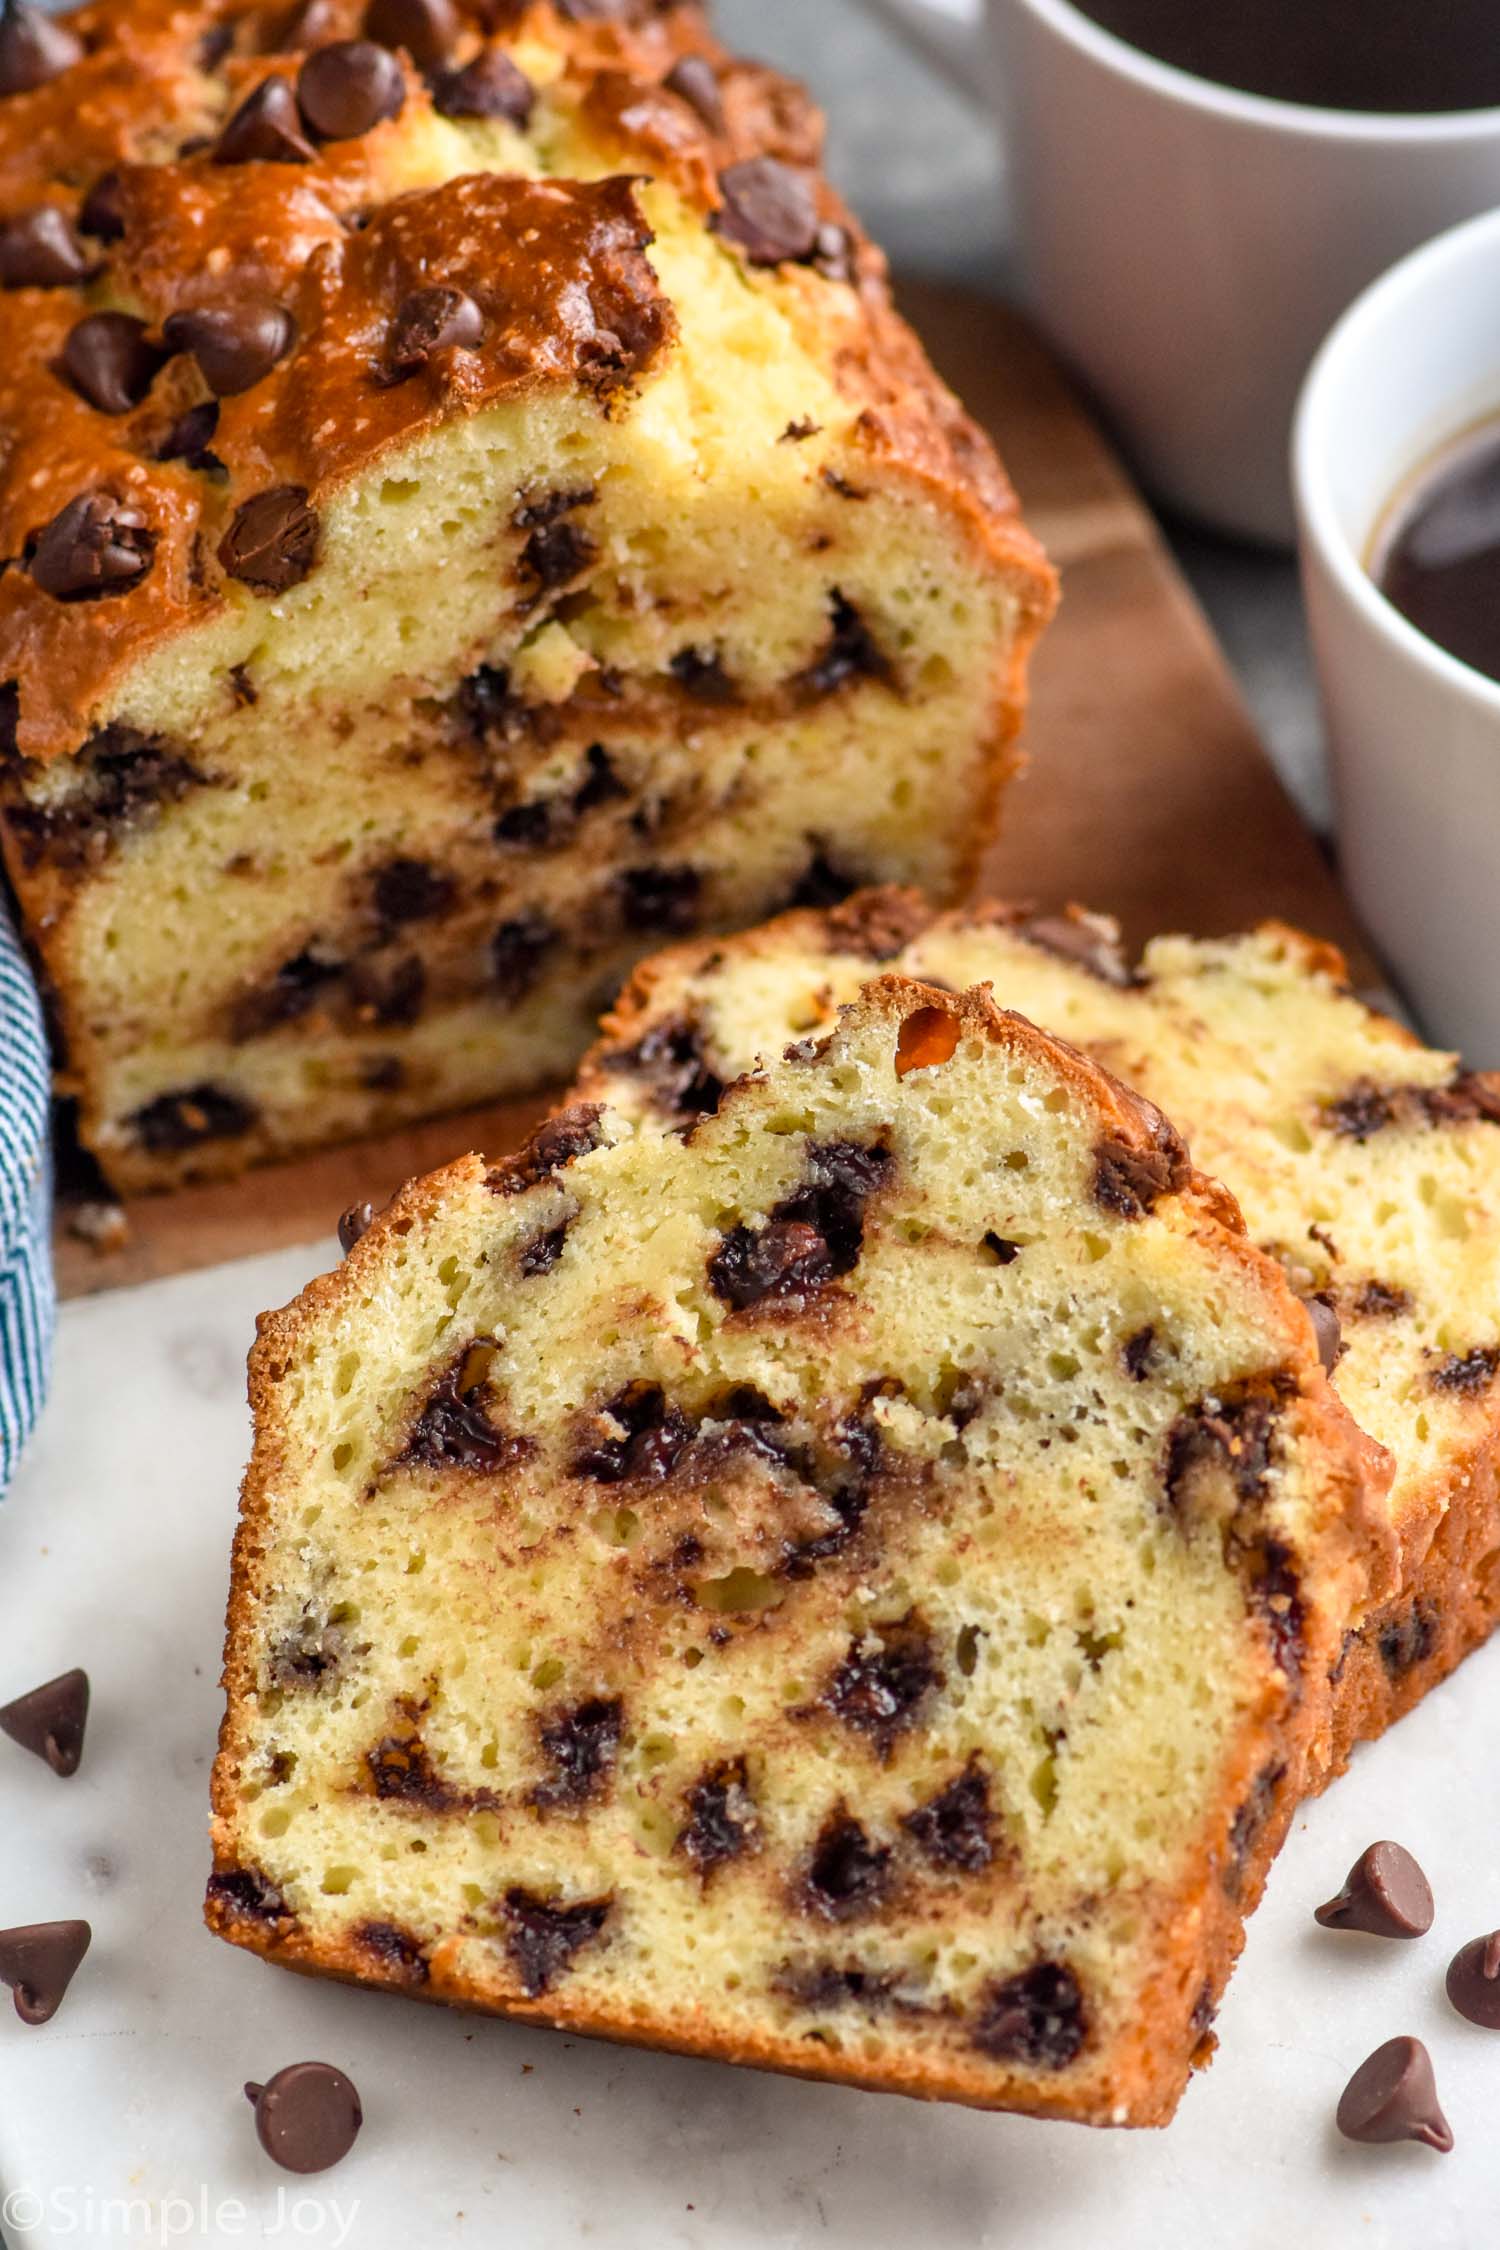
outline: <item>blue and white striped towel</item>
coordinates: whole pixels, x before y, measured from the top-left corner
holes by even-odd
[[[0,906],[0,1495],[6,1490],[42,1406],[49,1376],[55,1317],[55,1296],[51,1253],[50,1074],[45,1030],[34,980],[5,910]]]

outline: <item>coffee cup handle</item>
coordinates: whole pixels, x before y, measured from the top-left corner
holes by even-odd
[[[865,0],[865,4],[902,34],[913,47],[963,94],[974,100],[983,100],[982,26],[983,0]]]

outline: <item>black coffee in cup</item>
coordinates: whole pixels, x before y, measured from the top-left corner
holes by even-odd
[[[1295,104],[1392,114],[1429,114],[1500,106],[1500,15],[1493,0],[1079,0],[1085,14],[1132,46],[1180,69],[1230,88]]]
[[[1408,485],[1391,506],[1375,538],[1369,569],[1381,589],[1414,626],[1452,655],[1491,678],[1500,680],[1500,421],[1486,421],[1443,450]]]

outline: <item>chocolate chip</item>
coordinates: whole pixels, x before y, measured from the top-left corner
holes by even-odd
[[[1332,1374],[1345,1350],[1337,1307],[1331,1295],[1326,1292],[1318,1292],[1304,1300],[1314,1331],[1320,1363],[1326,1373]]]
[[[469,1807],[471,1800],[462,1792],[455,1789],[434,1766],[419,1734],[389,1735],[366,1752],[364,1762],[374,1793],[382,1801],[419,1806],[434,1813]]]
[[[291,313],[281,304],[244,294],[227,306],[205,306],[171,315],[163,325],[163,339],[169,351],[191,353],[207,385],[218,399],[238,395],[255,386],[292,350],[297,330]]]
[[[583,530],[563,519],[538,525],[527,540],[521,552],[520,564],[542,589],[552,591],[572,581],[597,558],[597,545]]]
[[[211,1141],[236,1137],[252,1129],[258,1113],[244,1097],[209,1082],[201,1082],[180,1091],[161,1095],[133,1113],[126,1121],[137,1142],[153,1155],[181,1153]]]
[[[1208,1398],[1176,1420],[1169,1432],[1165,1457],[1164,1484],[1168,1507],[1184,1520],[1193,1512],[1196,1481],[1200,1472],[1227,1474],[1239,1499],[1252,1503],[1262,1499],[1272,1458],[1277,1416],[1274,1396],[1265,1389],[1249,1388],[1236,1395]]]
[[[573,1709],[556,1715],[539,1726],[540,1747],[551,1773],[530,1792],[529,1802],[539,1809],[572,1808],[598,1796],[613,1767],[618,1749],[622,1724],[622,1705],[619,1698],[592,1698]]]
[[[1151,1371],[1156,1347],[1156,1332],[1153,1325],[1148,1324],[1127,1338],[1122,1347],[1122,1359],[1127,1374],[1134,1382],[1144,1381]]]
[[[858,888],[862,878],[850,874],[834,860],[826,850],[818,849],[812,853],[804,870],[788,895],[788,908],[828,909],[837,906],[848,899],[851,892]]]
[[[12,1987],[16,2013],[25,2024],[36,2026],[48,2022],[56,2013],[91,1942],[91,1926],[83,1920],[64,1920],[0,1930],[0,1982]]]
[[[734,1227],[726,1236],[707,1266],[710,1285],[734,1310],[744,1310],[773,1295],[783,1298],[804,1293],[854,1269],[862,1250],[865,1202],[888,1178],[892,1159],[881,1145],[825,1143],[809,1148],[807,1181],[771,1211],[763,1228]]]
[[[693,700],[712,707],[727,707],[738,703],[739,695],[718,651],[689,646],[674,653],[668,668],[673,677]]]
[[[300,2175],[320,2172],[339,2162],[352,2149],[363,2122],[360,2100],[353,2083],[336,2067],[320,2062],[302,2062],[283,2068],[264,2084],[247,2083],[243,2091],[254,2106],[256,2130],[263,2149],[281,2168]]]
[[[219,560],[227,575],[266,592],[284,592],[306,578],[319,556],[320,522],[304,487],[289,485],[267,489],[241,504],[218,548]]]
[[[513,528],[521,531],[549,527],[561,517],[593,503],[597,496],[596,486],[589,485],[584,487],[558,488],[542,491],[534,497],[523,499],[513,510],[510,520]]]
[[[58,1777],[69,1777],[77,1771],[82,1751],[91,1689],[86,1671],[76,1668],[0,1706],[0,1731],[47,1763]]]
[[[688,1819],[674,1841],[674,1850],[684,1854],[705,1886],[720,1866],[752,1849],[759,1835],[759,1820],[749,1791],[746,1760],[741,1756],[720,1761],[706,1769],[685,1793]]]
[[[505,1895],[504,1912],[509,1925],[506,1948],[528,1998],[538,1998],[567,1969],[576,1953],[600,1934],[611,1911],[612,1900],[605,1898],[564,1905],[514,1885]]]
[[[295,1630],[274,1643],[268,1653],[266,1670],[271,1683],[278,1688],[302,1691],[315,1690],[338,1673],[346,1656],[346,1641],[340,1626],[304,1615]]]
[[[313,47],[325,43],[336,35],[340,27],[341,11],[337,0],[296,0],[296,4],[265,27],[261,40],[262,52]]]
[[[814,189],[808,174],[773,157],[761,156],[731,165],[718,175],[723,202],[710,221],[715,230],[739,246],[753,265],[769,266],[809,257],[818,245],[818,211]]]
[[[69,504],[41,531],[31,556],[31,576],[38,587],[49,596],[64,601],[94,599],[125,592],[150,570],[154,554],[154,536],[139,511],[106,492],[83,494]]]
[[[357,1021],[383,1028],[408,1027],[419,1020],[426,992],[426,967],[420,956],[410,954],[391,960],[361,959],[352,964],[347,975],[349,999]]]
[[[1439,1642],[1439,1613],[1430,1601],[1418,1595],[1406,1615],[1388,1621],[1378,1632],[1377,1647],[1387,1673],[1395,1680],[1432,1655]]]
[[[247,1866],[215,1870],[207,1885],[207,1899],[218,1920],[241,1921],[268,1926],[290,1918],[290,1910],[281,1891],[256,1869]]]
[[[889,1888],[891,1850],[874,1845],[859,1822],[852,1817],[842,1802],[825,1822],[817,1837],[806,1871],[803,1888],[805,1902],[810,1910],[828,1920],[844,1920],[871,1910],[880,1903]]]
[[[929,1632],[912,1610],[899,1620],[873,1627],[854,1641],[819,1699],[844,1722],[870,1736],[883,1755],[888,1757],[898,1735],[916,1722],[925,1701],[944,1681]]]
[[[480,343],[485,331],[485,319],[475,299],[454,287],[436,286],[416,291],[401,304],[387,340],[386,365],[391,376],[399,380],[423,370],[441,353],[460,348],[472,349]]]
[[[128,413],[144,399],[168,355],[147,339],[147,322],[118,310],[87,315],[71,328],[61,354],[61,368],[76,391],[97,410],[112,417]]]
[[[7,0],[0,15],[0,97],[31,91],[48,83],[81,59],[85,50],[81,41],[61,22],[18,0]]]
[[[375,1212],[373,1202],[366,1200],[350,1206],[342,1213],[338,1221],[337,1232],[342,1251],[346,1257],[373,1223]]]
[[[1391,1096],[1368,1079],[1356,1080],[1345,1094],[1324,1104],[1322,1111],[1323,1120],[1336,1134],[1362,1143],[1394,1122],[1395,1108]]]
[[[643,1078],[650,1086],[654,1103],[670,1117],[685,1120],[714,1114],[723,1098],[724,1081],[709,1065],[700,1026],[690,1017],[668,1018],[654,1025],[634,1048],[617,1051],[605,1057],[607,1067]]]
[[[428,1981],[430,1971],[427,1952],[421,1942],[409,1932],[390,1922],[374,1920],[359,1924],[352,1933],[355,1942],[364,1950],[373,1956],[395,1981],[407,1986],[421,1985]]]
[[[1392,1318],[1401,1317],[1412,1310],[1414,1300],[1409,1290],[1372,1279],[1362,1285],[1355,1298],[1354,1309],[1356,1315],[1366,1318]]]
[[[809,2012],[821,2013],[842,2006],[858,2006],[871,2013],[890,2004],[898,1986],[892,1973],[822,1962],[788,1965],[775,1979],[776,1988]]]
[[[1453,1956],[1446,1973],[1445,1988],[1452,2007],[1470,2022],[1487,2029],[1500,2029],[1500,1931],[1470,1940]]]
[[[79,233],[93,239],[110,242],[120,240],[126,233],[122,194],[122,176],[118,169],[111,169],[100,175],[90,188],[80,208],[76,222]]]
[[[1415,2140],[1443,2154],[1453,2149],[1453,2135],[1439,2105],[1430,2055],[1420,2040],[1405,2035],[1386,2042],[1364,2061],[1346,2085],[1337,2106],[1336,2123],[1341,2134],[1354,2142],[1376,2144]]]
[[[1368,1847],[1350,1870],[1339,1894],[1315,1910],[1315,1920],[1325,1928],[1356,1931],[1392,1939],[1411,1939],[1426,1934],[1435,1919],[1433,1897],[1425,1875],[1411,1854],[1394,1842],[1382,1841]]]
[[[1128,988],[1134,981],[1120,950],[1118,932],[1108,919],[1073,909],[1062,915],[1030,918],[1020,925],[1020,934],[1033,945],[1059,959],[1081,967],[1097,979],[1118,988]]]
[[[1463,1354],[1448,1354],[1434,1369],[1430,1378],[1432,1388],[1437,1391],[1470,1398],[1478,1397],[1488,1389],[1500,1367],[1500,1345],[1475,1346]]]
[[[518,1253],[519,1269],[524,1278],[537,1278],[553,1270],[562,1256],[569,1229],[569,1222],[565,1221],[552,1228],[543,1230],[521,1246]]]
[[[523,130],[530,120],[536,97],[531,83],[502,47],[488,47],[462,68],[442,71],[433,79],[432,98],[437,112],[451,118],[507,119]]]
[[[220,417],[220,407],[216,399],[197,402],[171,425],[157,447],[156,458],[163,462],[182,459],[189,468],[202,473],[223,472],[223,465],[210,450]]]
[[[341,975],[342,963],[306,949],[280,965],[266,983],[238,995],[229,1009],[229,1034],[236,1044],[259,1038],[284,1024],[298,1020],[312,1010],[321,992]]]
[[[599,1440],[582,1447],[572,1464],[572,1474],[611,1484],[629,1481],[662,1482],[671,1474],[693,1435],[691,1426],[678,1408],[669,1406],[660,1385],[639,1380],[614,1397],[603,1410],[603,1421],[613,1428]]]
[[[602,1144],[602,1104],[573,1104],[547,1118],[520,1151],[487,1174],[486,1184],[492,1191],[506,1195],[526,1191]]]
[[[926,1858],[938,1868],[978,1872],[989,1865],[994,1855],[989,1782],[976,1752],[962,1772],[937,1793],[903,1817],[901,1825],[911,1835]]]
[[[424,860],[402,856],[388,862],[377,871],[372,889],[375,911],[385,923],[400,924],[430,918],[442,913],[452,903],[455,893],[453,878]]]
[[[530,1449],[529,1441],[506,1434],[493,1424],[474,1395],[481,1383],[466,1380],[466,1368],[473,1346],[459,1352],[427,1397],[400,1458],[405,1462],[432,1467],[452,1467],[497,1472],[512,1466]]]
[[[390,48],[405,48],[420,70],[427,71],[443,64],[457,37],[458,19],[450,0],[372,0],[365,13],[363,29],[368,37]]]
[[[543,914],[533,911],[500,924],[491,943],[491,957],[496,985],[501,999],[508,1005],[517,1005],[538,982],[550,952],[559,944],[559,933]]]
[[[278,74],[267,77],[232,114],[222,130],[212,153],[216,165],[231,165],[259,161],[287,164],[311,162],[317,152],[304,134],[296,97],[289,82]]]
[[[1051,1961],[1043,1961],[987,1989],[971,2032],[975,2046],[993,2058],[1039,2069],[1066,2069],[1077,2057],[1087,2037],[1087,2022],[1081,1989],[1071,1969]]]
[[[822,654],[792,681],[793,692],[801,701],[814,700],[833,694],[851,680],[861,678],[884,680],[890,678],[890,665],[855,606],[837,591],[832,600],[830,634]]]
[[[711,133],[719,134],[725,131],[725,114],[716,71],[707,58],[701,55],[685,55],[676,62],[663,81],[666,88],[688,104]]]
[[[672,934],[686,934],[697,925],[703,878],[698,870],[688,865],[650,865],[626,869],[618,879],[622,918],[627,928]]]
[[[405,98],[405,84],[400,65],[388,48],[363,39],[352,39],[320,47],[305,59],[298,74],[296,93],[302,116],[310,131],[324,141],[338,141],[360,137],[401,112]]]
[[[1162,1196],[1181,1192],[1192,1172],[1185,1146],[1166,1121],[1158,1116],[1151,1119],[1156,1145],[1146,1149],[1109,1135],[1096,1146],[1093,1191],[1096,1201],[1104,1208],[1130,1220],[1147,1215]]]
[[[64,212],[56,206],[43,205],[0,224],[0,288],[47,288],[75,284],[86,278],[95,267]]]

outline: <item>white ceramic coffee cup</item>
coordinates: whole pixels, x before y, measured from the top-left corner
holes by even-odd
[[[1297,390],[1319,341],[1352,297],[1397,257],[1442,229],[1500,202],[1500,108],[1426,117],[1376,115],[1299,106],[1225,89],[1158,62],[1104,31],[1068,0],[869,0],[921,44],[958,84],[987,100],[1002,128],[1022,279],[1041,324],[1090,386],[1154,496],[1226,531],[1284,544],[1293,534],[1286,447]]]
[[[1342,870],[1353,901],[1425,1030],[1481,1067],[1500,1067],[1500,689],[1415,629],[1379,591],[1365,567],[1393,498],[1445,444],[1500,410],[1500,210],[1452,230],[1400,262],[1349,309],[1318,354],[1297,414],[1293,460],[1305,588],[1332,760]]]

